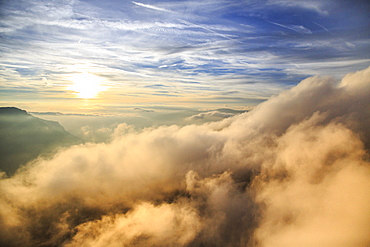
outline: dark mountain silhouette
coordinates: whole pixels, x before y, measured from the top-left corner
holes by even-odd
[[[36,158],[41,155],[48,155],[58,148],[70,146],[81,142],[78,138],[66,131],[58,122],[45,120],[32,116],[25,111],[14,107],[0,107],[0,170],[5,171],[9,176],[14,174],[19,167]]]

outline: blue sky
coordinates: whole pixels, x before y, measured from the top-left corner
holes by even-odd
[[[328,75],[339,77],[347,73],[366,68],[370,65],[369,5],[364,1],[298,1],[288,0],[266,1],[233,1],[227,0],[183,1],[127,1],[109,0],[105,1],[91,0],[41,1],[37,0],[17,1],[3,0],[1,4],[0,47],[0,102],[2,106],[15,105],[31,111],[90,112],[110,112],[121,107],[172,106],[188,108],[213,108],[222,107],[241,108],[255,105],[285,89],[297,84],[302,79],[315,75]],[[90,87],[93,91],[89,99],[81,97],[90,93],[77,91]],[[76,78],[87,74],[90,81],[76,82]],[[91,78],[100,85],[94,92]]]

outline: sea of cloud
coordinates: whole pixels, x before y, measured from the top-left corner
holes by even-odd
[[[0,182],[0,246],[233,246],[316,246],[368,246],[370,242],[370,165],[369,158],[370,136],[370,68],[347,75],[341,80],[328,77],[313,77],[302,81],[297,86],[274,97],[256,107],[252,111],[216,122],[181,127],[177,125],[146,129],[136,132],[124,124],[116,129],[112,141],[107,143],[77,145],[59,152],[52,158],[35,160],[23,168],[15,175],[9,178],[4,175]]]

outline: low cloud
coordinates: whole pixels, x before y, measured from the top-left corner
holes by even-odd
[[[370,227],[370,201],[369,132],[370,68],[346,76],[340,81],[327,77],[313,77],[302,81],[299,85],[272,98],[256,107],[252,111],[216,122],[199,125],[157,127],[134,132],[126,125],[120,126],[113,140],[109,143],[79,145],[60,152],[52,158],[36,160],[12,177],[1,179],[0,245],[9,246],[242,246],[365,246],[370,244],[370,238],[366,232]]]
[[[126,214],[122,214],[113,216],[103,216],[101,220],[87,222],[77,227],[78,232],[67,246],[107,246],[108,243],[114,243],[108,246],[115,246],[119,245],[128,246],[145,246],[149,243],[156,246],[182,246],[188,243],[195,238],[201,227],[200,218],[195,210],[191,207],[185,205],[173,204],[162,204],[158,206],[148,203],[143,203],[136,206],[133,210]],[[96,232],[99,234],[91,234],[91,232]]]
[[[220,120],[224,118],[228,118],[233,116],[236,114],[222,112],[215,110],[216,111],[203,112],[186,118],[186,120],[190,121],[199,120],[206,120],[210,121],[215,120]]]

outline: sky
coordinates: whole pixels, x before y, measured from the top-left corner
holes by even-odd
[[[18,107],[33,115],[11,108],[4,112],[22,112],[22,116],[2,115],[0,135],[8,139],[0,144],[8,147],[15,158],[37,151],[51,136],[62,145],[63,128],[75,136],[73,144],[64,145],[18,164],[12,173],[0,169],[0,246],[50,247],[183,246],[191,247],[206,246],[225,247],[370,246],[370,127],[370,59],[369,4],[365,1],[222,0],[186,1],[143,1],[96,0],[86,1],[0,0],[0,107]],[[38,119],[57,120],[61,125]]]
[[[39,0],[15,1],[2,0],[0,11],[0,74],[0,106],[15,106],[31,112],[97,115],[115,115],[124,114],[128,117],[139,117],[139,112],[162,111],[173,109],[207,109],[230,108],[242,110],[248,109],[297,84],[305,78],[316,75],[327,75],[339,78],[350,72],[364,69],[370,65],[369,4],[364,1],[295,1],[291,0],[259,1],[208,0],[202,1],[149,1],[87,0],[43,1]]]

